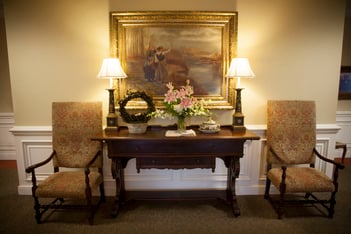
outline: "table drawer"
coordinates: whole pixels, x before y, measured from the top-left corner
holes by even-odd
[[[179,169],[184,168],[182,169],[205,168],[210,168],[215,169],[215,157],[169,157],[171,158],[165,157],[155,157],[151,158],[147,157],[142,157],[144,158],[137,158],[136,161],[136,166],[138,170],[141,169],[149,169],[153,168],[160,169]]]
[[[109,155],[113,157],[114,156],[125,156],[146,155],[160,155],[158,154],[175,155],[202,155],[213,156],[223,154],[231,154],[234,152],[242,152],[243,142],[224,141],[226,140],[214,142],[210,141],[179,140],[165,141],[140,141],[136,140],[134,141],[125,142],[121,141],[112,142],[109,145]]]

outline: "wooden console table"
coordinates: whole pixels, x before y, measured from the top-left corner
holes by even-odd
[[[93,137],[92,140],[102,141],[106,143],[108,148],[108,156],[112,161],[112,175],[116,182],[116,195],[112,215],[116,217],[122,202],[126,200],[128,195],[133,196],[132,194],[138,198],[170,199],[185,196],[188,198],[198,198],[209,195],[223,199],[227,201],[231,204],[233,212],[236,217],[240,215],[240,210],[237,201],[235,189],[235,182],[240,170],[240,163],[239,159],[243,156],[243,148],[246,140],[259,140],[258,136],[250,131],[239,133],[234,133],[230,127],[222,127],[220,132],[212,134],[201,133],[195,127],[196,136],[171,137],[166,137],[165,134],[168,129],[159,127],[155,127],[149,128],[145,134],[129,134],[127,128],[121,126],[118,130],[101,132],[101,135]],[[136,158],[136,164],[137,170],[154,168],[159,169],[178,169],[209,168],[215,171],[215,157],[221,158],[228,169],[227,182],[227,190],[199,191],[195,190],[186,192],[175,191],[161,192],[151,194],[151,191],[138,192],[128,191],[125,190],[124,174],[124,169],[130,159]]]

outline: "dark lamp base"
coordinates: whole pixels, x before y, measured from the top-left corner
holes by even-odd
[[[107,126],[105,130],[117,130],[118,128],[118,120],[115,109],[114,94],[114,89],[107,89],[109,93],[109,112],[106,118],[106,124]]]
[[[107,128],[106,126],[104,130],[107,132],[113,132],[118,130],[118,126],[113,126],[115,127],[109,126],[107,126]]]
[[[246,127],[244,126],[237,126],[233,125],[232,128],[233,128],[233,132],[246,132]]]
[[[117,117],[114,113],[114,116],[107,116],[106,118],[106,122],[108,123],[106,123],[108,127],[114,127],[118,126]],[[108,114],[111,115],[113,115],[113,113]]]
[[[241,111],[242,110],[241,103],[241,93],[242,89],[241,88],[237,88],[236,91],[237,96],[236,97],[236,102],[235,111],[232,117],[232,123],[233,131],[236,132],[245,132],[246,130],[245,126],[244,125],[244,116]]]

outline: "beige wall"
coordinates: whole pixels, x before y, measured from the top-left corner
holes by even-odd
[[[347,0],[347,7],[345,19],[344,31],[343,42],[342,63],[343,66],[351,66],[351,0]],[[351,111],[351,100],[339,100],[338,103],[337,110],[340,111]]]
[[[347,6],[345,18],[344,30],[343,43],[342,61],[342,65],[347,66],[351,66],[351,0],[347,0],[346,2]]]
[[[246,124],[265,124],[265,109],[267,99],[312,99],[317,101],[317,123],[335,123],[335,113],[337,106],[338,81],[341,58],[344,15],[344,0],[269,0],[265,1],[255,0],[196,0],[192,1],[184,0],[173,1],[143,0],[124,1],[120,0],[56,0],[4,0],[4,4],[12,91],[16,125],[51,125],[51,102],[65,100],[100,100],[107,103],[107,92],[103,89],[108,86],[107,82],[96,79],[102,58],[108,55],[109,27],[108,15],[110,11],[177,10],[239,11],[238,56],[247,56],[256,75],[256,79],[242,80],[242,85],[246,87],[242,94],[243,104],[243,111],[246,116]]]
[[[9,66],[8,61],[8,57],[6,40],[5,21],[4,22],[3,6],[2,1],[0,1],[0,112],[13,113],[11,92],[10,81]]]
[[[95,79],[103,57],[108,56],[108,36],[109,32],[108,25],[109,16],[108,1],[78,1],[62,0],[58,1],[34,0],[29,1],[21,0],[4,1],[5,18],[7,33],[11,80],[16,125],[51,125],[51,101],[60,101],[107,100],[107,93],[104,89],[108,86],[108,82]]]

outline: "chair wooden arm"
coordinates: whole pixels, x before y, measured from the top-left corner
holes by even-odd
[[[287,166],[285,162],[275,151],[271,146],[269,149],[270,151],[282,165],[281,164],[282,174],[282,178],[280,188],[281,192],[283,190],[285,190],[286,182],[285,184],[286,174]],[[271,169],[271,164],[269,166]]]
[[[336,149],[340,149],[344,150],[342,152],[342,157],[341,162],[344,163],[344,161],[347,151],[347,145],[345,143],[337,142],[336,143],[335,147]]]
[[[338,179],[339,169],[344,169],[344,164],[339,163],[333,160],[331,160],[323,156],[314,148],[314,153],[321,159],[334,165],[333,176],[332,174],[333,183],[335,187],[335,190],[334,195],[338,190]]]
[[[337,167],[339,169],[344,169],[344,165],[333,160],[327,158],[323,156],[314,148],[313,151],[317,156],[319,158],[326,162],[331,163]]]
[[[88,163],[84,169],[85,175],[85,183],[86,187],[85,192],[86,190],[86,197],[91,196],[90,180],[89,179],[90,170],[89,168],[95,161],[101,153],[101,150],[99,150],[95,155],[92,160]],[[99,170],[100,172],[100,169]]]
[[[35,169],[46,164],[51,161],[54,156],[56,153],[54,150],[49,157],[45,160],[36,164],[30,166],[26,168],[26,172],[29,173],[33,171],[35,170],[33,169]]]
[[[51,161],[56,153],[54,150],[49,157],[45,160],[36,164],[30,166],[26,168],[26,172],[32,174],[32,196],[35,197],[35,192],[37,188],[37,182],[35,173],[35,169],[46,164]]]
[[[86,165],[86,168],[89,168],[95,161],[101,153],[101,150],[99,150],[94,156],[90,162]]]

